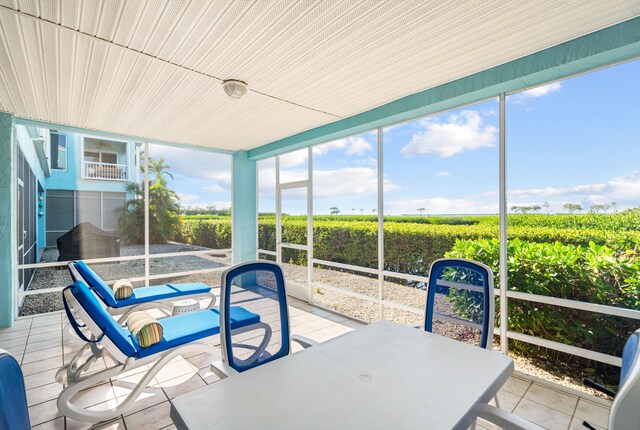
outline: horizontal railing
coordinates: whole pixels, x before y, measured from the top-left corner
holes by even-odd
[[[83,179],[90,179],[107,180],[118,181],[128,181],[127,168],[128,166],[124,164],[117,164],[96,162],[84,161],[83,170]]]
[[[511,290],[506,290],[506,298],[511,299],[546,304],[565,308],[598,313],[606,315],[640,320],[640,311],[636,310],[554,297]],[[557,351],[617,366],[621,366],[621,358],[615,356],[538,337],[507,330],[506,338],[535,345]],[[389,277],[428,284],[429,277],[412,275],[363,267],[317,259],[312,259],[311,264],[369,274],[377,274],[383,277]],[[359,299],[401,310],[423,314],[425,310],[386,299],[382,297],[376,297],[319,282],[312,281],[311,287],[317,287],[333,291]],[[276,252],[259,249],[259,253],[276,256]],[[495,330],[494,334],[500,337],[500,330]],[[495,293],[498,299],[500,290],[496,288]]]

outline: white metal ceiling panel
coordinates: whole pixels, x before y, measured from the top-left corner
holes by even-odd
[[[84,0],[0,0],[0,109],[22,117],[142,137],[227,149],[248,149],[361,112],[406,96],[507,62],[640,15],[640,3],[636,0],[532,0],[528,1],[482,0],[354,0],[332,1],[279,0]],[[242,100],[230,100],[221,89],[222,80],[232,78],[246,80],[251,91]]]

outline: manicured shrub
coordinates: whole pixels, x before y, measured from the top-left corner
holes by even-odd
[[[617,254],[610,248],[591,243],[587,246],[557,243],[534,243],[515,239],[508,242],[508,289],[518,291],[625,308],[640,309],[640,260],[634,255]],[[637,327],[637,321],[606,316],[602,314],[510,299],[509,304],[509,330],[544,338],[567,344],[615,355],[619,355],[628,335]],[[451,257],[474,259],[490,266],[494,272],[496,289],[499,287],[499,242],[496,238],[475,240],[457,240],[454,247],[447,255]],[[525,344],[516,344],[514,348],[525,350],[531,348]],[[452,300],[455,307],[457,298],[453,295]]]

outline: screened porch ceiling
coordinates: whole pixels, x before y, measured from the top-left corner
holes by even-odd
[[[229,150],[251,149],[376,107],[411,94],[479,72],[640,15],[640,3],[636,0],[542,0],[520,1],[489,0],[285,1],[106,1],[0,0],[0,110],[24,118],[150,139]],[[229,99],[222,90],[221,81],[234,78],[248,82],[250,92],[240,100]]]

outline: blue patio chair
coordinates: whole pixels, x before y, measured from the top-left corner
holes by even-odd
[[[57,403],[59,411],[64,415],[79,421],[97,422],[113,418],[126,412],[159,371],[174,358],[180,355],[205,353],[216,354],[218,349],[203,340],[208,337],[220,334],[220,317],[217,309],[202,310],[162,319],[163,336],[160,342],[146,347],[141,347],[129,329],[120,325],[107,311],[102,303],[83,281],[78,281],[63,290],[63,303],[71,324],[78,335],[88,343],[71,359],[70,363],[60,368],[56,374],[56,380],[68,386],[59,395]],[[116,407],[100,411],[88,410],[80,406],[73,398],[77,393],[130,370],[146,365],[150,365],[144,376],[122,402]],[[265,332],[265,337],[271,338],[270,327],[260,321],[260,315],[248,311],[240,306],[228,309],[229,318],[233,321],[229,330],[241,329],[243,333],[258,329]],[[109,358],[105,363],[114,362],[112,366],[102,370],[90,372],[91,363],[101,357]],[[78,327],[83,322],[92,338],[85,337]]]
[[[489,349],[492,348],[494,325],[494,287],[492,270],[487,266],[476,261],[462,259],[447,258],[434,261],[430,269],[427,296],[424,329],[429,332],[439,334]]]
[[[621,373],[619,387],[610,410],[608,425],[608,430],[637,430],[640,426],[640,330],[636,330],[628,339],[623,350]],[[542,430],[542,428],[530,422],[507,411],[488,405],[480,414],[481,418],[503,428],[518,430]],[[582,423],[586,428],[593,429],[587,422]]]
[[[28,430],[31,428],[29,416],[23,376],[20,366],[13,356],[3,349],[0,349],[0,428],[4,429],[19,430]]]
[[[198,299],[204,297],[211,298],[205,309],[212,309],[216,302],[216,297],[212,290],[211,286],[201,283],[169,284],[135,288],[132,296],[126,299],[116,299],[112,290],[84,261],[73,261],[67,264],[73,282],[82,281],[88,285],[105,304],[109,313],[113,315],[121,315],[118,322],[124,322],[131,312],[149,309],[163,309],[171,311],[172,303],[179,300],[192,299]]]
[[[222,361],[212,364],[212,370],[222,377],[245,371],[285,356],[291,354],[291,341],[295,341],[305,348],[316,344],[315,341],[299,336],[291,336],[284,274],[279,264],[267,261],[254,261],[233,266],[222,273],[220,300]],[[242,306],[259,315],[262,321],[270,326],[273,337],[259,336],[255,333],[243,333],[244,329],[234,329],[234,318],[232,310],[234,306]]]

